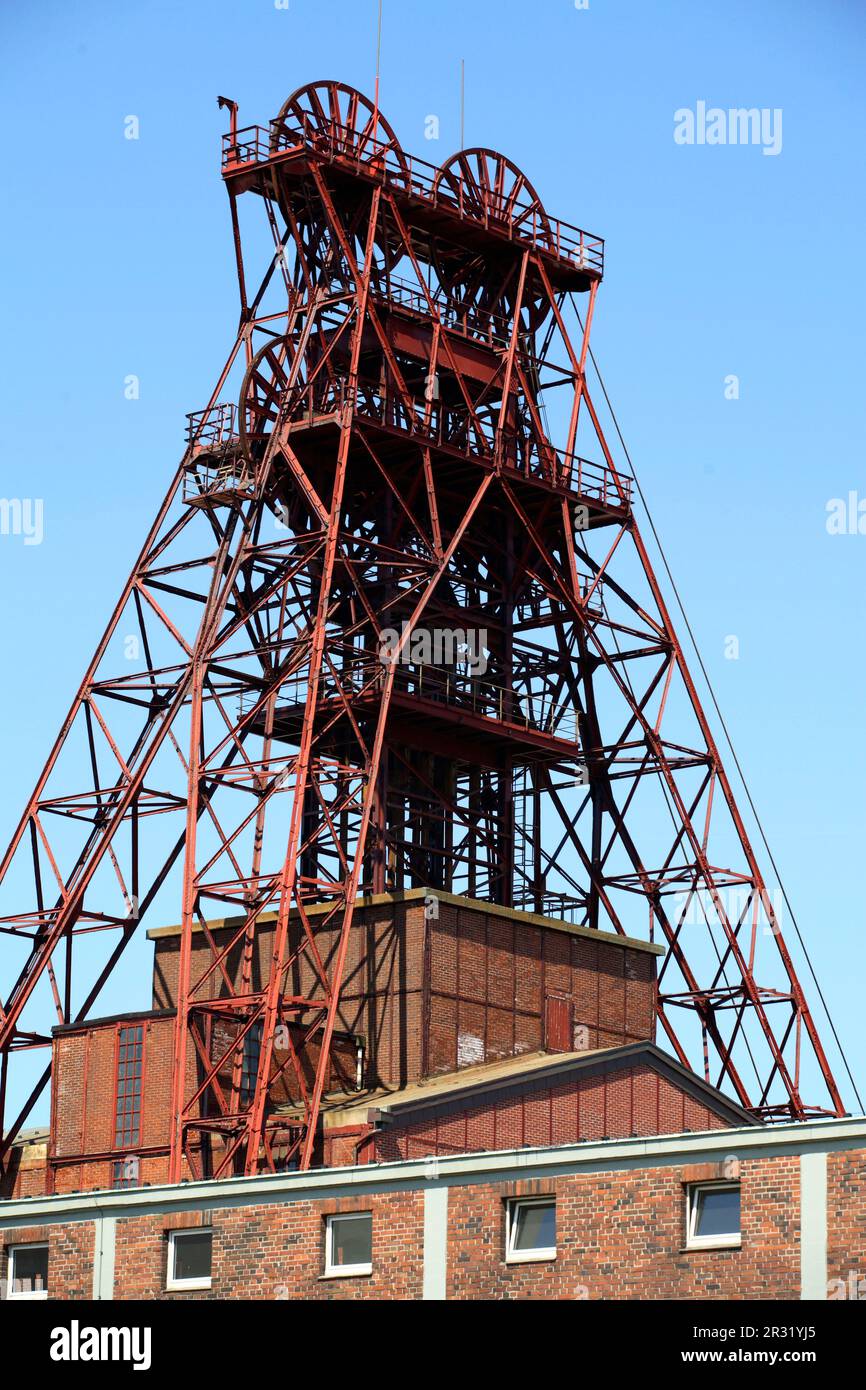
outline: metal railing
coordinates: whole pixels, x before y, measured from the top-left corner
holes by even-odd
[[[210,498],[235,496],[239,498],[252,496],[255,481],[253,471],[242,457],[234,455],[216,462],[195,463],[185,470],[183,481],[183,500],[188,503]]]
[[[236,441],[238,408],[234,403],[220,403],[204,410],[186,415],[187,423],[186,439],[188,446],[194,450],[201,449],[213,449]]]
[[[460,667],[445,668],[422,664],[398,662],[394,668],[394,692],[431,703],[439,703],[501,724],[577,743],[579,731],[579,713],[570,702],[555,703],[549,690],[520,686],[506,688],[491,681],[485,676]],[[319,707],[332,710],[346,698],[354,702],[380,694],[385,685],[389,668],[386,663],[366,660],[341,671],[327,671],[319,677],[320,690]],[[307,674],[288,679],[280,689],[275,701],[275,711],[300,713],[306,706],[310,685]],[[251,715],[262,697],[246,691],[239,698],[240,718]]]
[[[450,406],[439,400],[413,396],[407,398],[392,387],[361,379],[354,405],[357,414],[386,428],[419,437],[432,445],[457,451],[468,457],[497,461],[527,475],[545,478],[579,495],[601,501],[605,506],[626,507],[631,505],[632,483],[631,477],[531,437],[504,432],[499,436],[496,420],[489,415],[471,415],[467,408]],[[293,421],[313,424],[326,417],[340,418],[351,397],[348,377],[338,376],[318,380],[311,389],[306,410],[293,415]]]
[[[517,886],[514,891],[513,906],[518,910],[542,915],[552,919],[566,921],[579,926],[584,923],[587,915],[587,904],[585,898],[578,898],[571,895],[543,892],[540,903],[532,888]]]
[[[385,428],[408,434],[431,445],[461,453],[468,458],[498,462],[528,476],[546,479],[581,497],[599,501],[605,506],[629,508],[632,497],[632,477],[532,437],[505,432],[499,436],[496,419],[489,415],[471,415],[467,409],[415,396],[405,397],[393,388],[363,378],[359,383],[354,405],[356,414]],[[294,425],[316,425],[328,420],[340,423],[352,396],[347,376],[320,374],[293,405],[286,403],[288,416]],[[237,444],[237,407],[226,403],[187,417],[191,423],[187,438],[196,440],[192,451],[225,447],[227,456],[223,469],[229,465],[228,450]]]
[[[578,713],[570,702],[555,704],[548,690],[518,685],[513,689],[492,683],[483,675],[461,668],[447,669],[428,665],[406,664],[395,668],[395,688],[404,693],[417,695],[419,699],[442,703],[506,724],[576,742],[578,735]]]
[[[479,311],[475,305],[460,304],[442,297],[441,291],[432,288],[429,294],[398,277],[389,276],[371,285],[371,292],[375,298],[386,304],[396,303],[429,320],[431,316],[431,301],[441,325],[471,340],[500,348],[507,347],[511,339],[512,323],[502,316],[491,312]],[[531,343],[531,334],[526,333],[526,339]]]
[[[553,622],[552,603],[545,593],[540,596],[517,600],[514,610],[515,621],[523,625],[534,623],[538,626],[546,626]],[[579,572],[576,576],[580,592],[584,600],[588,600],[588,610],[592,613],[603,614],[605,610],[605,575],[596,576]]]
[[[251,126],[223,136],[222,169],[225,174],[305,148],[312,149],[322,158],[350,165],[354,171],[378,178],[392,191],[459,213],[461,217],[505,234],[509,239],[549,254],[578,268],[602,276],[604,263],[604,240],[561,220],[550,217],[534,203],[498,197],[491,189],[487,193],[488,205],[481,209],[473,190],[462,177],[449,170],[446,176],[429,162],[393,149],[392,145],[365,137],[362,147],[356,131],[333,123],[325,130],[312,130],[300,120],[272,121],[269,127]]]

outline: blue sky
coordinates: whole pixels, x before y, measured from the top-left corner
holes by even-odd
[[[864,978],[863,844],[866,737],[863,712],[865,535],[828,535],[827,501],[866,491],[863,376],[866,299],[863,272],[866,14],[859,0],[727,0],[593,0],[581,11],[569,0],[384,0],[381,105],[406,147],[437,164],[459,146],[459,61],[466,59],[466,142],[503,148],[532,178],[550,212],[606,237],[606,275],[598,305],[593,342],[642,483],[861,1091],[866,1092],[861,1000]],[[8,838],[179,457],[185,413],[204,405],[235,332],[236,294],[227,201],[219,178],[220,92],[239,101],[241,124],[267,121],[297,85],[331,76],[373,92],[376,0],[262,0],[118,4],[6,3],[0,23],[5,186],[2,373],[4,440],[0,497],[44,499],[43,544],[0,534],[0,642],[6,657],[0,700],[3,789],[0,837]],[[782,152],[768,157],[758,146],[678,146],[673,113],[697,104],[782,109]],[[140,400],[124,399],[126,375],[140,377]],[[440,141],[425,141],[425,119],[439,116]],[[124,139],[124,118],[139,117],[140,139]],[[727,636],[739,637],[740,659],[724,659]],[[725,399],[725,377],[739,377],[739,400]]]

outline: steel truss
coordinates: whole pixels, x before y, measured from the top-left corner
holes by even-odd
[[[843,1113],[841,1101],[632,509],[631,481],[609,449],[584,369],[604,254],[601,241],[549,218],[524,175],[495,151],[465,150],[436,171],[404,154],[385,119],[352,89],[325,82],[297,92],[266,132],[231,129],[223,148],[243,310],[236,340],[208,407],[190,418],[189,444],[1,864],[0,878],[25,906],[0,920],[8,961],[20,961],[0,1009],[3,1099],[17,1054],[51,1045],[43,1023],[46,999],[60,1024],[86,1018],[157,896],[179,892],[182,928],[172,1097],[171,1178],[314,1164],[355,904],[361,896],[423,885],[663,942],[657,1018],[673,1052],[764,1118]],[[256,195],[274,243],[258,290],[249,298],[238,205],[245,192]],[[483,646],[438,662],[412,645],[418,632],[483,634]],[[289,1129],[268,1101],[280,1077],[298,1098],[304,1119]],[[5,1154],[51,1074],[48,1066],[4,1134]],[[265,919],[272,942],[269,977],[256,977],[256,942]],[[112,675],[119,644],[133,636],[135,669]],[[802,1054],[825,1098],[808,1103],[801,1093]],[[228,943],[208,925],[216,912],[238,922]],[[569,305],[573,294],[587,296],[581,332]],[[243,1070],[253,1035],[258,1065],[251,1085]],[[110,945],[97,963],[88,938],[105,933]],[[221,398],[242,371],[238,406]],[[554,408],[563,428],[559,448],[547,419]]]

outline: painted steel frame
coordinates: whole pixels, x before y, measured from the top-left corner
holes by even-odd
[[[649,935],[666,943],[657,1017],[677,1058],[689,1066],[676,1011],[694,1016],[702,1037],[702,1072],[766,1120],[845,1112],[631,506],[631,481],[609,448],[585,373],[604,245],[548,218],[523,174],[495,151],[467,151],[432,176],[401,152],[378,110],[348,87],[318,83],[289,100],[265,140],[238,131],[234,104],[223,156],[242,306],[236,339],[206,409],[190,418],[189,444],[4,856],[0,882],[29,875],[25,910],[0,918],[0,935],[29,951],[0,1007],[0,1117],[15,1055],[51,1046],[50,1033],[22,1021],[26,1009],[48,1000],[61,1024],[87,1018],[143,918],[174,871],[180,872],[181,935],[170,1137],[171,1181],[314,1164],[356,900],[408,880],[474,895],[542,911],[557,873],[589,925],[634,936],[620,903],[640,900]],[[479,711],[454,684],[435,698],[406,682],[401,659],[421,618],[489,617],[499,593],[495,660],[502,679]],[[647,862],[631,828],[639,790],[659,786],[675,832],[660,860]],[[262,203],[275,250],[250,300],[238,200],[250,191]],[[125,621],[134,621],[145,670],[106,676],[103,664]],[[75,941],[97,931],[117,933],[104,965],[81,979],[72,967]],[[700,901],[716,964],[699,972],[685,944],[688,911]],[[291,1131],[267,1105],[278,1076],[293,1076],[305,1115]],[[556,448],[545,421],[542,393],[554,384],[570,396],[565,447]],[[243,1038],[261,1020],[259,1076],[248,1106],[240,1101]],[[721,868],[711,857],[711,827],[726,812],[741,867]],[[695,745],[667,739],[662,726],[675,689],[696,733]],[[254,983],[258,919],[277,911],[268,978]],[[755,971],[762,930],[769,922],[782,982],[759,986]],[[227,946],[211,932],[204,903],[219,903],[243,918]],[[0,1142],[1,1164],[51,1074],[49,1064]],[[282,855],[266,868],[273,830],[281,793],[292,796]],[[819,1104],[801,1095],[801,1051],[806,1047],[827,1094]],[[92,776],[82,791],[64,765],[74,737],[81,738]],[[150,820],[167,815],[185,822],[169,846],[151,845]],[[383,667],[376,654],[388,617],[404,624],[393,659]],[[601,682],[622,713],[618,734],[602,732]],[[569,810],[565,783],[579,769],[588,774],[579,811]],[[616,574],[629,545],[646,599]],[[569,297],[589,295],[581,333],[567,327]],[[222,402],[223,389],[245,367],[238,410]],[[264,519],[288,514],[285,538],[263,539]],[[106,705],[143,721],[127,740]],[[235,1027],[228,1050],[214,1053],[215,1025]],[[288,1022],[302,1026],[300,1049],[290,1031],[280,1060],[277,1033]],[[604,462],[581,459],[577,444],[588,432]],[[742,913],[731,913],[724,896],[733,887],[747,893]],[[312,1085],[304,1066],[307,1045],[320,1048]],[[533,643],[530,633],[553,632],[557,649]],[[557,823],[557,844],[544,836],[542,813]],[[239,979],[228,969],[231,950],[241,951]],[[535,700],[548,722],[520,713]],[[181,770],[174,786],[164,781],[166,762]],[[200,972],[193,939],[210,953]],[[458,597],[487,592],[474,609]],[[476,763],[466,749],[484,735]],[[366,475],[366,502],[352,491]]]

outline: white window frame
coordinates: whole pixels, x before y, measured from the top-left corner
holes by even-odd
[[[168,1231],[168,1248],[166,1290],[171,1291],[205,1290],[212,1288],[212,1275],[202,1278],[176,1278],[174,1273],[176,1245],[178,1239],[187,1236],[208,1234],[211,1238],[211,1254],[213,1254],[213,1233],[211,1229],[195,1227]]]
[[[557,1255],[556,1245],[549,1247],[536,1247],[530,1250],[516,1250],[514,1244],[518,1225],[517,1214],[520,1209],[535,1206],[553,1206],[556,1217],[556,1196],[544,1196],[542,1197],[520,1198],[509,1198],[506,1203],[506,1263],[528,1263],[554,1260]]]
[[[740,1219],[740,1229],[735,1233],[725,1233],[701,1236],[695,1235],[699,1203],[698,1194],[703,1192],[725,1190],[741,1191],[740,1183],[735,1181],[720,1181],[716,1182],[700,1182],[686,1185],[686,1249],[734,1248],[740,1247],[742,1242],[742,1208]]]
[[[372,1230],[373,1216],[372,1212],[338,1212],[325,1216],[325,1261],[324,1278],[354,1277],[369,1275],[373,1272],[372,1257],[369,1263],[352,1265],[344,1264],[335,1264],[333,1258],[333,1234],[335,1221],[364,1220],[369,1221],[371,1230],[371,1252],[372,1250]]]
[[[15,1257],[18,1252],[24,1250],[43,1249],[48,1250],[48,1242],[44,1241],[14,1244],[8,1248],[7,1257],[7,1281],[6,1298],[10,1301],[42,1301],[47,1300],[48,1294],[47,1282],[45,1288],[24,1290],[15,1288],[16,1281],[20,1283],[15,1274]]]

